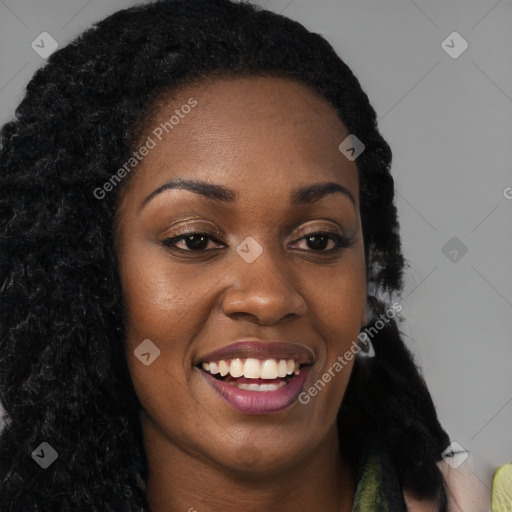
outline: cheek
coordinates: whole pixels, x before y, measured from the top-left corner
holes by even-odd
[[[201,300],[211,285],[208,281],[210,274],[203,272],[198,278],[198,266],[191,264],[179,264],[172,262],[165,250],[158,246],[150,246],[146,243],[145,247],[135,245],[126,252],[120,263],[120,273],[123,292],[127,332],[129,339],[153,337],[160,339],[160,343],[165,343],[168,336],[179,337],[180,329],[185,328],[188,321],[201,314]],[[212,284],[215,276],[211,275]]]
[[[184,363],[190,341],[194,335],[193,324],[201,314],[197,307],[203,288],[194,284],[194,277],[190,271],[182,271],[183,266],[171,265],[165,251],[160,247],[133,243],[126,247],[119,260],[119,267],[125,312],[126,356],[134,387],[141,402],[148,409],[157,397],[166,396],[166,401],[173,402],[173,407],[179,407],[179,401],[173,399],[187,392],[185,368]],[[149,347],[149,362],[136,356],[145,342]],[[162,393],[166,388],[175,390],[182,389],[180,393]]]
[[[314,311],[314,315],[325,330],[325,338],[329,341],[328,346],[342,350],[347,338],[358,334],[364,320],[367,296],[366,281],[366,272],[362,250],[354,250],[346,254],[339,264],[330,268],[318,268],[315,273],[307,276],[306,281],[311,307]]]
[[[318,369],[309,381],[305,390],[308,396],[304,396],[304,401],[310,399],[309,405],[316,410],[312,417],[321,418],[327,422],[334,422],[348,384],[355,358],[360,330],[364,322],[367,295],[366,284],[366,271],[362,252],[355,251],[346,257],[335,271],[326,271],[325,275],[310,276],[310,286],[314,286],[313,277],[317,286],[309,295],[314,299],[310,306],[314,312],[316,323],[315,327],[325,341],[325,352],[319,354]]]

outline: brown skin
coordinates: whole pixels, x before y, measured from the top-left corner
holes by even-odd
[[[200,356],[245,337],[288,340],[311,348],[316,356],[304,389],[311,387],[353,343],[365,322],[366,296],[365,264],[359,207],[359,188],[356,164],[347,160],[337,147],[348,134],[332,106],[307,86],[286,79],[254,77],[200,82],[168,97],[142,140],[192,97],[199,102],[134,169],[123,193],[118,212],[117,248],[126,313],[126,355],[135,389],[143,407],[141,418],[149,470],[147,493],[152,512],[183,512],[193,508],[200,512],[329,510],[350,511],[353,503],[354,477],[340,457],[335,419],[350,376],[353,360],[306,405],[296,402],[281,412],[263,415],[243,414],[214,393],[194,364]],[[157,195],[140,209],[145,198],[169,179],[179,177],[198,179],[229,187],[239,196],[232,204],[209,199],[187,190],[173,189]],[[355,198],[355,206],[344,194],[332,193],[311,204],[291,206],[288,199],[292,188],[327,181],[343,185]],[[352,245],[328,255],[335,243],[330,239],[324,247],[309,243],[304,235],[327,229],[352,239]],[[165,239],[188,230],[210,235],[202,254],[184,240],[176,243],[181,252],[160,244]],[[143,365],[132,353],[144,339],[150,339],[162,352],[150,366]],[[263,247],[262,255],[249,264],[234,250],[249,235]]]

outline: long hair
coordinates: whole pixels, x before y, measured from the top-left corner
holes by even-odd
[[[122,297],[114,246],[114,222],[121,186],[100,201],[92,192],[109,180],[130,154],[159,97],[193,81],[216,76],[278,76],[296,80],[319,92],[332,106],[347,129],[365,143],[365,150],[356,160],[360,186],[360,208],[367,266],[369,328],[385,310],[392,294],[400,293],[405,263],[401,251],[389,147],[378,131],[375,112],[355,76],[324,38],[292,20],[249,4],[222,0],[164,0],[119,11],[90,28],[65,47],[56,51],[31,79],[13,120],[2,127],[0,154],[0,397],[5,413],[5,427],[0,436],[0,511],[145,511],[149,509],[144,492],[147,467],[138,413],[140,407],[125,361]],[[449,439],[439,423],[429,392],[401,337],[396,320],[392,318],[373,339],[376,356],[368,361],[357,360],[337,419],[341,445],[354,466],[369,441],[383,446],[395,465],[401,485],[418,496],[437,499],[442,511],[447,507],[443,480],[436,464]],[[45,470],[37,465],[30,454],[44,441],[58,453],[58,460]]]

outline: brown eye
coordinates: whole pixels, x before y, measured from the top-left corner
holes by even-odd
[[[302,237],[293,243],[296,243],[301,240],[305,240],[308,248],[315,252],[333,252],[338,251],[351,245],[351,240],[337,233],[318,231],[320,232],[316,232],[310,233]],[[327,250],[326,249],[330,241],[333,242],[333,246]]]
[[[339,251],[352,245],[352,240],[336,233],[319,231],[310,233],[298,239],[294,244],[302,240],[306,240],[307,250],[315,252],[320,252],[329,253]],[[188,252],[202,252],[208,250],[208,244],[210,240],[217,244],[222,245],[219,241],[207,233],[201,232],[189,232],[162,240],[161,244],[172,250]],[[330,241],[332,246],[327,250]],[[182,247],[177,247],[180,242]]]
[[[213,237],[206,233],[200,232],[188,232],[188,233],[164,239],[161,243],[170,249],[191,252],[199,252],[207,249],[209,240],[214,240],[218,243]],[[186,248],[176,246],[179,242],[183,242],[182,246]]]

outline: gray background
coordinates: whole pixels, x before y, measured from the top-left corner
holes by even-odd
[[[473,471],[487,483],[495,467],[512,460],[512,346],[510,333],[512,326],[512,74],[512,2],[503,0],[476,1],[364,0],[260,0],[258,4],[302,22],[309,29],[324,35],[356,74],[378,114],[380,130],[394,152],[393,174],[395,178],[404,252],[410,264],[403,296],[404,334],[423,371],[444,425],[453,439],[470,451]],[[0,0],[0,124],[10,119],[33,72],[45,62],[31,47],[32,41],[45,30],[62,46],[93,23],[111,13],[138,3],[124,0]],[[454,30],[468,42],[469,48],[457,58],[450,57],[441,44]],[[446,40],[457,51],[461,44]]]

